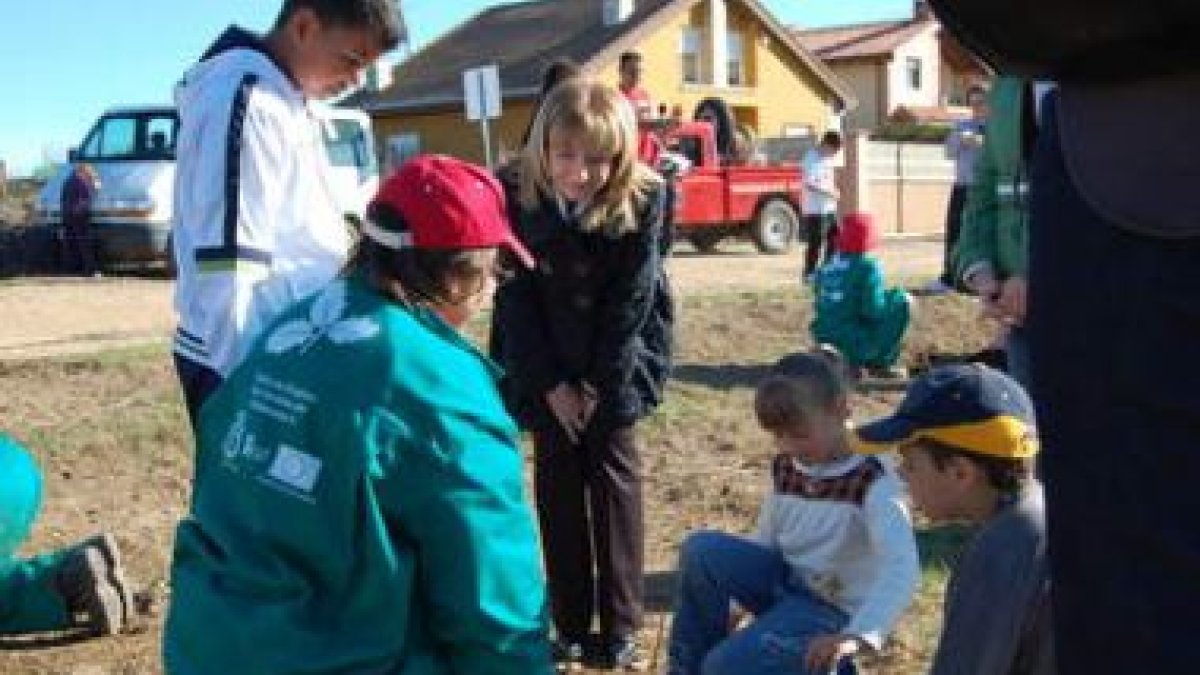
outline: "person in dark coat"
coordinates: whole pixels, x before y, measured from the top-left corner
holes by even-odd
[[[636,161],[636,126],[619,94],[607,86],[576,78],[554,87],[542,105],[516,171],[505,174],[513,228],[538,261],[536,270],[520,270],[496,295],[495,328],[503,334],[498,359],[507,371],[506,388],[512,410],[523,427],[533,432],[535,451],[535,491],[553,614],[562,660],[581,661],[595,613],[599,615],[604,662],[621,668],[640,667],[642,658],[635,638],[643,616],[643,548],[642,471],[634,425],[660,402],[669,366],[670,318],[655,301],[663,270],[658,244],[662,226],[663,184],[650,168]]]
[[[92,213],[94,200],[99,189],[99,180],[94,168],[84,163],[77,163],[63,185],[61,195],[63,262],[67,271],[78,273],[84,276],[99,275],[98,252],[98,242],[92,230]]]
[[[1043,449],[1040,468],[1046,489],[1052,597],[1059,671],[1066,674],[1151,673],[1161,675],[1197,672],[1194,638],[1200,627],[1200,507],[1198,438],[1200,355],[1193,344],[1200,325],[1200,131],[1195,124],[1200,104],[1200,3],[1162,0],[934,0],[935,9],[957,37],[1003,72],[1037,81],[1053,80],[1058,90],[1032,101],[1037,134],[1030,167],[1028,318],[1033,387]]]

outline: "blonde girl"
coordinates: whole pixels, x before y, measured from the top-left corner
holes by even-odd
[[[634,430],[636,421],[658,405],[669,366],[670,307],[661,295],[665,288],[658,243],[662,234],[664,184],[652,170],[636,161],[636,125],[629,108],[615,89],[579,77],[559,85],[544,99],[516,170],[505,177],[512,227],[538,261],[535,269],[519,271],[497,294],[494,330],[498,357],[507,371],[509,403],[521,425],[532,432],[535,448],[535,491],[560,659],[573,661],[585,658],[593,615],[598,615],[601,634],[594,657],[610,667],[638,669],[641,659],[636,637],[643,613],[643,529],[641,465]]]

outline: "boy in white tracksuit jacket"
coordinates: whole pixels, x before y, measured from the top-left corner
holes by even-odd
[[[319,122],[310,100],[330,96],[355,83],[365,66],[399,41],[403,29],[388,0],[295,0],[286,3],[272,30],[264,38],[231,26],[184,76],[175,93],[180,119],[172,244],[178,272],[175,301],[179,322],[173,345],[176,366],[193,423],[204,399],[227,377],[264,324],[280,310],[329,282],[345,262],[349,244],[346,228],[331,190]]]

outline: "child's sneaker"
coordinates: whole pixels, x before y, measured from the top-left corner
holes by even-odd
[[[583,670],[585,654],[582,642],[567,641],[560,638],[552,642],[552,659],[555,663],[556,671],[561,673],[570,672],[579,672]]]
[[[645,672],[650,665],[635,637],[630,637],[619,638],[610,643],[608,655],[609,659],[608,667],[614,670],[633,672]]]
[[[67,553],[55,574],[54,581],[56,589],[64,600],[69,612],[79,621],[78,625],[86,627],[101,635],[113,635],[121,630],[128,619],[130,608],[126,586],[115,541],[108,533],[92,537],[80,543]]]
[[[908,378],[908,371],[902,368],[893,366],[868,366],[865,370],[867,377],[879,380],[899,380]]]

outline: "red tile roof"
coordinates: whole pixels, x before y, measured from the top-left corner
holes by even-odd
[[[934,19],[878,22],[807,30],[793,28],[793,33],[804,46],[826,61],[832,61],[855,58],[888,57],[900,46],[937,22]]]

